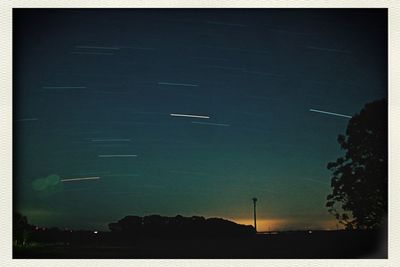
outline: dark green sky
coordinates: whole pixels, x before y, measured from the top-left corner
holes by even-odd
[[[247,223],[252,219],[252,197],[257,196],[260,230],[278,229],[331,228],[336,224],[324,208],[326,195],[330,192],[330,175],[325,166],[342,154],[336,141],[337,135],[345,131],[348,118],[313,112],[310,108],[352,116],[367,103],[387,96],[387,11],[383,9],[211,9],[207,10],[195,9],[102,9],[14,9],[14,207],[26,215],[31,223],[46,226],[93,229],[106,229],[108,223],[129,215],[197,215],[221,217]],[[175,117],[170,113],[202,115],[210,118]],[[101,177],[95,180],[61,181],[66,178]]]

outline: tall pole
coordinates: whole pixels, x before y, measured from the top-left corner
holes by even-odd
[[[252,200],[253,200],[254,210],[254,227],[256,232],[257,232],[256,217],[256,206],[257,198],[254,197]]]

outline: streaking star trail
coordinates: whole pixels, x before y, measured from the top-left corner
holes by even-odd
[[[46,89],[85,89],[88,87],[84,86],[44,86],[41,88]]]
[[[325,111],[313,109],[311,109],[308,111],[319,113],[330,115],[338,116],[348,118],[352,118],[352,116],[342,114],[336,113]]]
[[[194,118],[207,119],[211,118],[209,116],[201,115],[186,114],[172,113],[171,112],[170,116],[177,117],[183,117]]]
[[[161,85],[177,86],[192,87],[196,87],[199,85],[195,84],[191,84],[181,83],[163,82],[159,82],[156,84]]]
[[[95,49],[110,50],[118,50],[121,48],[117,47],[112,47],[96,46],[80,45],[78,45],[74,47],[78,48],[89,49]]]
[[[95,177],[86,177],[74,178],[62,179],[59,181],[64,182],[71,182],[75,181],[90,180],[97,180],[101,178],[97,176]]]
[[[130,139],[93,139],[90,141],[95,142],[129,142],[132,140]]]
[[[194,124],[206,125],[215,126],[229,127],[230,126],[229,124],[219,123],[203,122],[192,121],[191,123]]]
[[[108,154],[106,155],[98,155],[98,157],[103,158],[117,158],[132,157],[137,157],[137,155],[133,154],[115,154],[111,155],[113,154],[109,155]]]

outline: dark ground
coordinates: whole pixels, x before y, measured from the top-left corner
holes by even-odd
[[[72,258],[103,259],[107,258],[118,259],[128,258],[147,259],[173,258],[180,259],[233,259],[300,259],[369,258],[387,258],[387,240],[382,233],[359,231],[316,231],[312,232],[283,232],[276,234],[258,234],[253,236],[232,238],[181,238],[177,239],[151,238],[134,240],[128,244],[119,244],[107,242],[102,242],[102,236],[108,233],[100,233],[96,235],[97,244],[92,243],[84,244],[35,244],[37,246],[15,247],[13,252],[14,258],[56,258],[61,259]]]

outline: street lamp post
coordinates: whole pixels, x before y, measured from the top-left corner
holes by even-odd
[[[256,233],[257,231],[256,216],[256,206],[257,198],[255,197],[251,200],[253,200],[254,210],[254,226]]]

